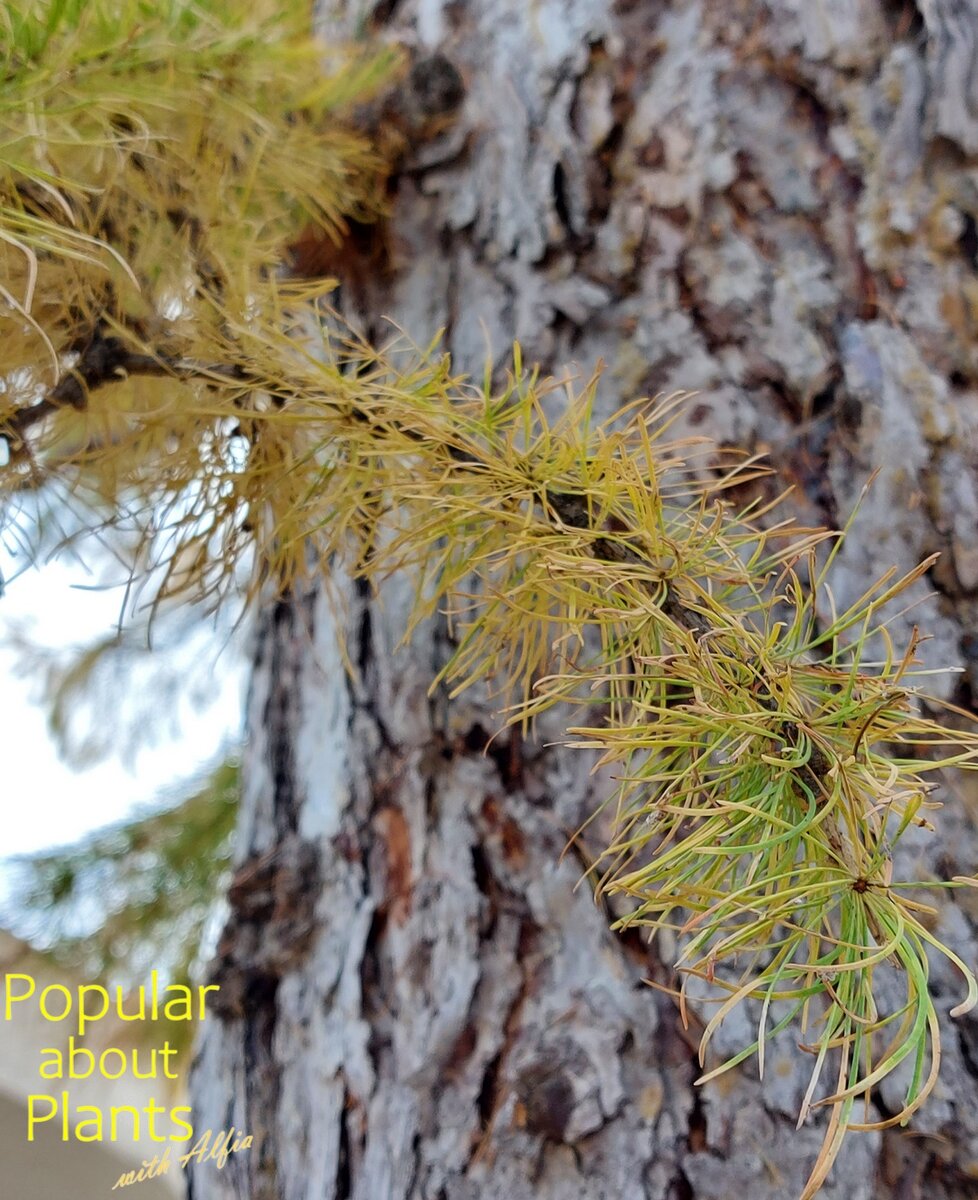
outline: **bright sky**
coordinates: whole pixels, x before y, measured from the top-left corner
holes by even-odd
[[[75,839],[83,833],[127,815],[212,762],[223,746],[234,744],[240,733],[243,668],[240,658],[203,635],[205,654],[213,648],[213,690],[206,707],[197,709],[185,703],[181,708],[178,733],[162,724],[158,745],[138,751],[131,771],[116,758],[77,772],[62,764],[46,727],[46,714],[37,704],[38,681],[15,675],[16,657],[3,644],[13,624],[30,619],[34,637],[46,646],[61,647],[87,643],[117,627],[122,592],[115,590],[88,590],[93,582],[80,566],[56,562],[37,570],[31,569],[10,580],[17,569],[7,552],[0,546],[0,569],[8,582],[0,601],[0,797],[3,836],[0,842],[0,856],[24,853]],[[201,641],[198,637],[193,648],[200,662]]]

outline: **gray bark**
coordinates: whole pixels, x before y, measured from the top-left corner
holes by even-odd
[[[441,327],[457,367],[481,374],[487,352],[503,367],[514,336],[547,369],[606,364],[600,400],[607,412],[640,393],[697,389],[687,427],[745,449],[768,449],[803,518],[835,525],[846,517],[873,467],[881,468],[833,580],[840,602],[860,594],[870,576],[941,549],[941,562],[912,594],[918,607],[894,626],[898,644],[916,621],[932,638],[921,651],[933,665],[962,664],[965,675],[934,677],[933,690],[967,704],[978,691],[978,232],[978,9],[973,0],[811,0],[538,0],[404,0],[369,6],[352,1],[330,30],[357,34],[365,24],[425,55],[440,51],[460,70],[468,93],[454,126],[414,151],[399,176],[390,228],[391,272],[347,291],[348,310],[377,338],[389,316],[422,345]],[[673,1001],[643,984],[671,973],[637,938],[617,938],[579,881],[583,861],[561,852],[602,791],[582,760],[505,735],[483,750],[500,720],[478,695],[453,702],[426,689],[451,647],[439,621],[397,651],[410,591],[395,579],[380,602],[349,585],[342,623],[360,678],[343,674],[332,610],[322,595],[288,596],[265,612],[256,646],[237,876],[216,968],[222,1006],[204,1029],[193,1081],[198,1129],[234,1126],[255,1135],[253,1150],[191,1175],[195,1200],[501,1200],[621,1197],[778,1200],[799,1194],[823,1133],[818,1120],[793,1130],[806,1075],[792,1035],[775,1044],[761,1085],[750,1065],[694,1090],[696,1026],[684,1032]],[[825,1198],[967,1197],[978,1187],[978,1023],[947,1020],[940,1088],[906,1134],[852,1134],[824,1191]],[[975,789],[964,781],[948,792],[938,835],[913,837],[902,869],[975,874]],[[978,906],[961,894],[940,902],[939,931],[974,964]],[[932,988],[946,1009],[960,998],[960,979],[936,962]],[[747,1017],[727,1023],[721,1051],[749,1039]],[[894,1081],[880,1089],[877,1114],[901,1107]]]

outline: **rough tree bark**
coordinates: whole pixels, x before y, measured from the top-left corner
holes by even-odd
[[[834,524],[845,517],[873,466],[882,468],[834,579],[839,598],[857,596],[871,575],[943,550],[911,618],[933,636],[922,652],[967,672],[935,679],[934,688],[967,704],[978,691],[978,72],[976,0],[634,0],[351,0],[328,27],[336,35],[378,34],[450,60],[467,92],[454,125],[412,154],[399,175],[388,233],[389,268],[347,287],[346,305],[378,337],[390,316],[422,345],[440,327],[457,366],[481,374],[488,349],[501,367],[514,337],[548,369],[606,364],[601,390],[606,411],[641,393],[697,389],[687,425],[737,447],[768,449],[803,517]],[[684,1033],[673,1002],[642,983],[670,973],[636,938],[616,938],[578,880],[582,862],[561,852],[595,799],[584,761],[504,737],[486,745],[499,720],[477,696],[451,703],[426,689],[449,649],[445,627],[434,621],[395,654],[410,593],[394,580],[379,602],[352,588],[345,634],[360,673],[355,683],[341,669],[330,608],[319,594],[287,596],[264,613],[256,647],[237,872],[217,965],[222,1007],[205,1027],[193,1079],[197,1128],[235,1126],[256,1136],[253,1150],[192,1173],[193,1200],[522,1200],[789,1198],[799,1192],[822,1136],[819,1125],[792,1129],[806,1078],[791,1036],[777,1044],[762,1087],[749,1066],[694,1090],[696,1028]],[[852,1135],[823,1194],[827,1197],[970,1197],[978,1184],[978,1023],[947,1023],[941,1085],[907,1135]],[[920,869],[975,873],[974,793],[950,793],[937,836],[913,842]],[[941,932],[974,963],[978,906],[962,896],[941,905]],[[937,965],[932,988],[949,1008],[961,982]],[[877,1112],[900,1108],[896,1083],[881,1089]],[[724,1031],[729,1049],[747,1037],[747,1016]]]

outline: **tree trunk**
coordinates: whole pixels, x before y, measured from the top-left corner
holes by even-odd
[[[690,430],[772,456],[803,519],[844,522],[873,467],[881,468],[833,579],[842,604],[888,566],[908,568],[934,548],[944,553],[893,636],[905,644],[912,620],[933,637],[921,651],[935,664],[962,663],[964,675],[935,677],[933,689],[967,704],[978,687],[978,456],[978,1],[763,0],[387,0],[372,7],[352,0],[330,31],[391,37],[414,49],[413,86],[422,99],[445,82],[445,58],[460,72],[467,93],[454,125],[411,151],[398,177],[388,235],[389,268],[362,274],[343,299],[369,333],[383,339],[388,316],[422,346],[441,328],[458,369],[505,368],[513,338],[549,370],[606,364],[600,391],[605,413],[640,394],[697,389],[684,418]],[[584,861],[562,851],[603,792],[583,756],[520,743],[479,696],[453,701],[427,688],[451,649],[446,626],[433,620],[399,651],[411,587],[394,579],[380,601],[350,585],[342,624],[358,679],[343,671],[331,607],[321,594],[288,595],[264,612],[256,645],[237,871],[214,975],[224,990],[203,1035],[193,1079],[197,1129],[237,1127],[256,1139],[221,1171],[202,1163],[190,1173],[193,1200],[560,1200],[622,1197],[781,1200],[799,1194],[823,1135],[824,1118],[793,1130],[807,1075],[796,1030],[773,1046],[761,1084],[751,1063],[695,1090],[697,1026],[685,1032],[673,1001],[643,981],[671,982],[667,945],[614,936],[580,880]],[[851,1135],[823,1193],[827,1197],[970,1197],[978,1180],[978,1023],[946,1021],[941,1083],[912,1130]],[[938,835],[913,838],[909,870],[975,873],[974,794],[961,786],[948,793]],[[973,964],[978,907],[961,895],[939,903],[941,932]],[[946,1009],[960,998],[960,979],[938,962],[932,988]],[[731,1018],[722,1038],[728,1052],[750,1041],[748,1019]],[[900,1110],[898,1085],[880,1088],[875,1115]]]

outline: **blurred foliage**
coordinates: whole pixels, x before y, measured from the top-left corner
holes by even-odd
[[[14,671],[33,682],[36,698],[46,713],[48,730],[63,761],[79,770],[114,756],[133,768],[139,752],[167,738],[177,739],[183,727],[219,698],[223,687],[242,667],[237,627],[246,618],[230,603],[208,619],[193,606],[167,605],[156,612],[151,636],[144,614],[130,615],[116,628],[87,643],[51,646],[35,630],[29,618],[8,622],[0,645],[14,654]]]
[[[228,880],[232,839],[239,794],[238,762],[228,759],[187,789],[181,799],[93,833],[73,845],[11,859],[17,906],[9,915],[11,925],[54,963],[87,979],[134,987],[144,983],[152,969],[169,983],[200,982],[204,936]],[[185,1023],[175,1023],[169,1040],[186,1039],[191,1033]]]

